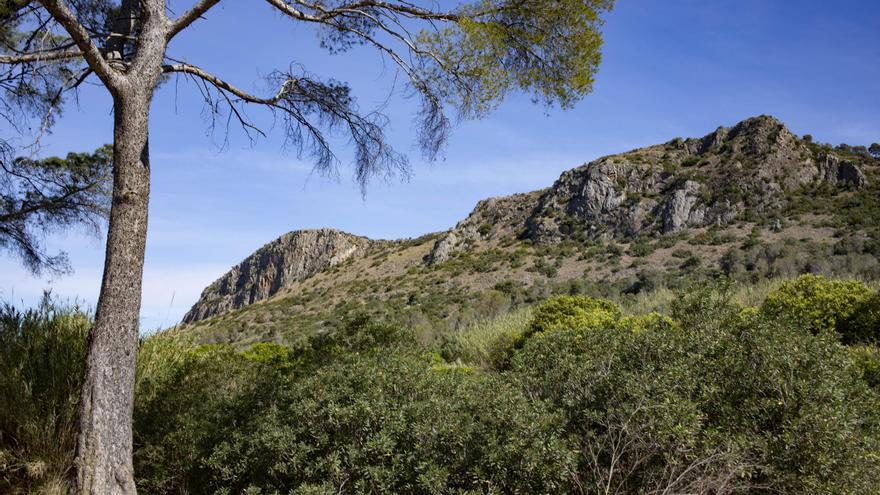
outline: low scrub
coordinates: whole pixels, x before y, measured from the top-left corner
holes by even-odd
[[[64,481],[72,464],[75,445],[75,432],[82,375],[86,352],[86,336],[91,324],[89,316],[78,308],[64,308],[53,302],[47,296],[37,308],[21,312],[6,304],[0,310],[0,493],[63,494]]]
[[[261,343],[240,351],[226,344],[194,345],[183,335],[165,332],[147,338],[141,343],[135,410],[135,468],[139,491],[152,494],[509,493],[833,493],[872,494],[880,484],[880,399],[877,392],[880,349],[863,339],[850,347],[840,338],[838,322],[872,317],[872,293],[853,306],[823,301],[862,290],[857,284],[806,278],[778,285],[758,308],[739,304],[733,291],[706,286],[672,296],[668,313],[625,314],[615,303],[584,296],[557,296],[538,306],[452,332],[426,344],[405,328],[358,316],[339,322],[335,331],[316,334],[290,345]],[[52,476],[42,477],[2,463],[3,492],[30,493],[65,474],[71,460],[73,431],[70,426],[79,384],[75,380],[57,381],[57,377],[79,376],[88,318],[77,312],[34,310],[28,327],[19,313],[6,310],[18,319],[4,320],[2,453],[20,460],[15,467],[40,458]],[[39,401],[28,388],[52,376],[57,386]],[[40,434],[17,434],[29,423],[42,425]],[[51,361],[55,367],[44,373],[21,373]],[[21,400],[34,405],[16,409],[7,405]],[[810,321],[834,327],[818,332]],[[43,338],[30,337],[35,324]]]
[[[761,308],[769,317],[786,318],[815,333],[828,332],[836,332],[845,343],[868,343],[877,344],[880,339],[880,295],[860,281],[828,279],[815,275],[804,275],[793,280],[785,282],[768,295]]]

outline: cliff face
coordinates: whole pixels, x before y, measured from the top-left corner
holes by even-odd
[[[489,200],[480,203],[471,215],[439,239],[426,262],[441,263],[479,240],[514,232],[537,243],[550,244],[572,237],[623,239],[672,233],[688,228],[725,227],[747,213],[759,217],[772,215],[785,205],[787,194],[812,183],[823,182],[860,188],[866,185],[865,175],[856,165],[832,154],[818,153],[773,117],[761,116],[746,120],[730,128],[721,127],[703,138],[679,139],[617,155],[607,156],[565,172],[550,188],[533,193]]]
[[[271,297],[280,290],[319,273],[350,258],[360,256],[374,241],[332,229],[315,229],[290,232],[262,247],[209,286],[203,290],[201,297],[184,317],[183,321],[189,323],[197,321]]]

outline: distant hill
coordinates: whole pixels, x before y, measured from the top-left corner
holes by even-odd
[[[774,117],[758,116],[698,138],[675,138],[668,142],[602,158],[567,171],[548,189],[481,201],[467,218],[448,231],[407,240],[377,241],[329,229],[291,232],[264,246],[204,290],[201,297],[184,318],[185,327],[207,341],[229,341],[241,344],[265,340],[293,340],[336,325],[354,314],[364,312],[393,319],[427,331],[436,326],[458,326],[501,313],[513,306],[540,300],[555,292],[588,292],[615,298],[662,286],[675,287],[697,278],[722,276],[750,281],[809,272],[874,279],[879,277],[880,161],[861,149],[818,144],[796,136]]]

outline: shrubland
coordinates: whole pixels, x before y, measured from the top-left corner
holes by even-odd
[[[880,483],[880,300],[873,287],[857,281],[805,276],[756,287],[731,284],[697,285],[684,290],[644,293],[627,305],[579,294],[564,294],[428,339],[398,322],[366,315],[341,319],[334,328],[287,344],[261,343],[242,349],[226,344],[199,344],[183,331],[163,331],[142,339],[134,416],[136,477],[141,493],[298,494],[353,493],[875,493]],[[23,314],[7,306],[3,313],[0,406],[0,492],[48,493],[66,473],[72,457],[72,419],[88,316],[47,303]]]

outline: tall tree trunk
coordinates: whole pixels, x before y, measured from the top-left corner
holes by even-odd
[[[103,279],[94,324],[89,337],[89,348],[81,399],[76,462],[76,493],[93,495],[135,494],[132,458],[132,418],[142,281],[147,226],[149,189],[148,120],[151,88],[142,93],[138,91],[114,97],[113,191]]]

